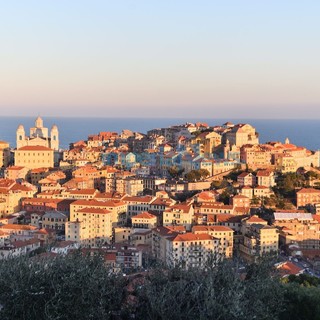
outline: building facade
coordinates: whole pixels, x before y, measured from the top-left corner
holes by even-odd
[[[56,125],[53,125],[50,131],[50,136],[48,128],[43,126],[43,121],[41,117],[37,117],[35,121],[35,126],[30,129],[30,133],[28,137],[26,134],[23,125],[19,125],[16,131],[16,143],[17,149],[27,146],[41,146],[53,149],[58,152],[59,148],[59,131]]]

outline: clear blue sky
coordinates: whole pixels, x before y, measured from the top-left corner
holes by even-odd
[[[282,0],[232,0],[209,1],[167,0],[116,0],[110,1],[82,0],[40,0],[34,1],[0,0],[0,115],[33,115],[40,114],[46,116],[95,116],[176,117],[187,116],[219,118],[320,118],[320,1]]]

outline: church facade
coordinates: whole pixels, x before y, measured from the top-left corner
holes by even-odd
[[[58,152],[59,148],[59,132],[57,126],[53,125],[50,131],[50,136],[48,128],[44,127],[42,118],[38,117],[35,121],[35,126],[30,129],[30,133],[27,137],[23,125],[19,125],[16,132],[16,145],[17,149],[28,146],[40,146],[52,149]]]

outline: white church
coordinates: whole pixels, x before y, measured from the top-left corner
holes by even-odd
[[[26,136],[24,127],[20,124],[16,131],[16,143],[17,149],[27,146],[42,146],[53,149],[53,150],[58,151],[59,149],[59,132],[57,126],[53,125],[50,131],[50,137],[48,128],[44,127],[42,118],[39,115],[35,121],[35,126],[30,129],[30,135]]]

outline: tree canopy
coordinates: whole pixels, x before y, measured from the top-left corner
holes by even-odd
[[[186,178],[189,182],[193,182],[202,180],[206,178],[210,175],[209,171],[206,169],[200,169],[198,170],[192,170],[186,174]]]
[[[273,320],[320,319],[320,295],[319,282],[307,279],[310,285],[306,285],[305,280],[292,278],[281,282],[270,259],[247,266],[244,274],[240,272],[237,260],[226,260],[207,270],[185,270],[178,267],[171,269],[162,266],[150,269],[146,272],[125,276],[121,273],[115,274],[105,264],[101,255],[87,256],[78,251],[71,255],[41,258],[37,256],[31,258],[25,257],[4,260],[0,260],[0,320],[19,319],[143,319],[169,320],[218,319],[224,320],[257,319]]]

